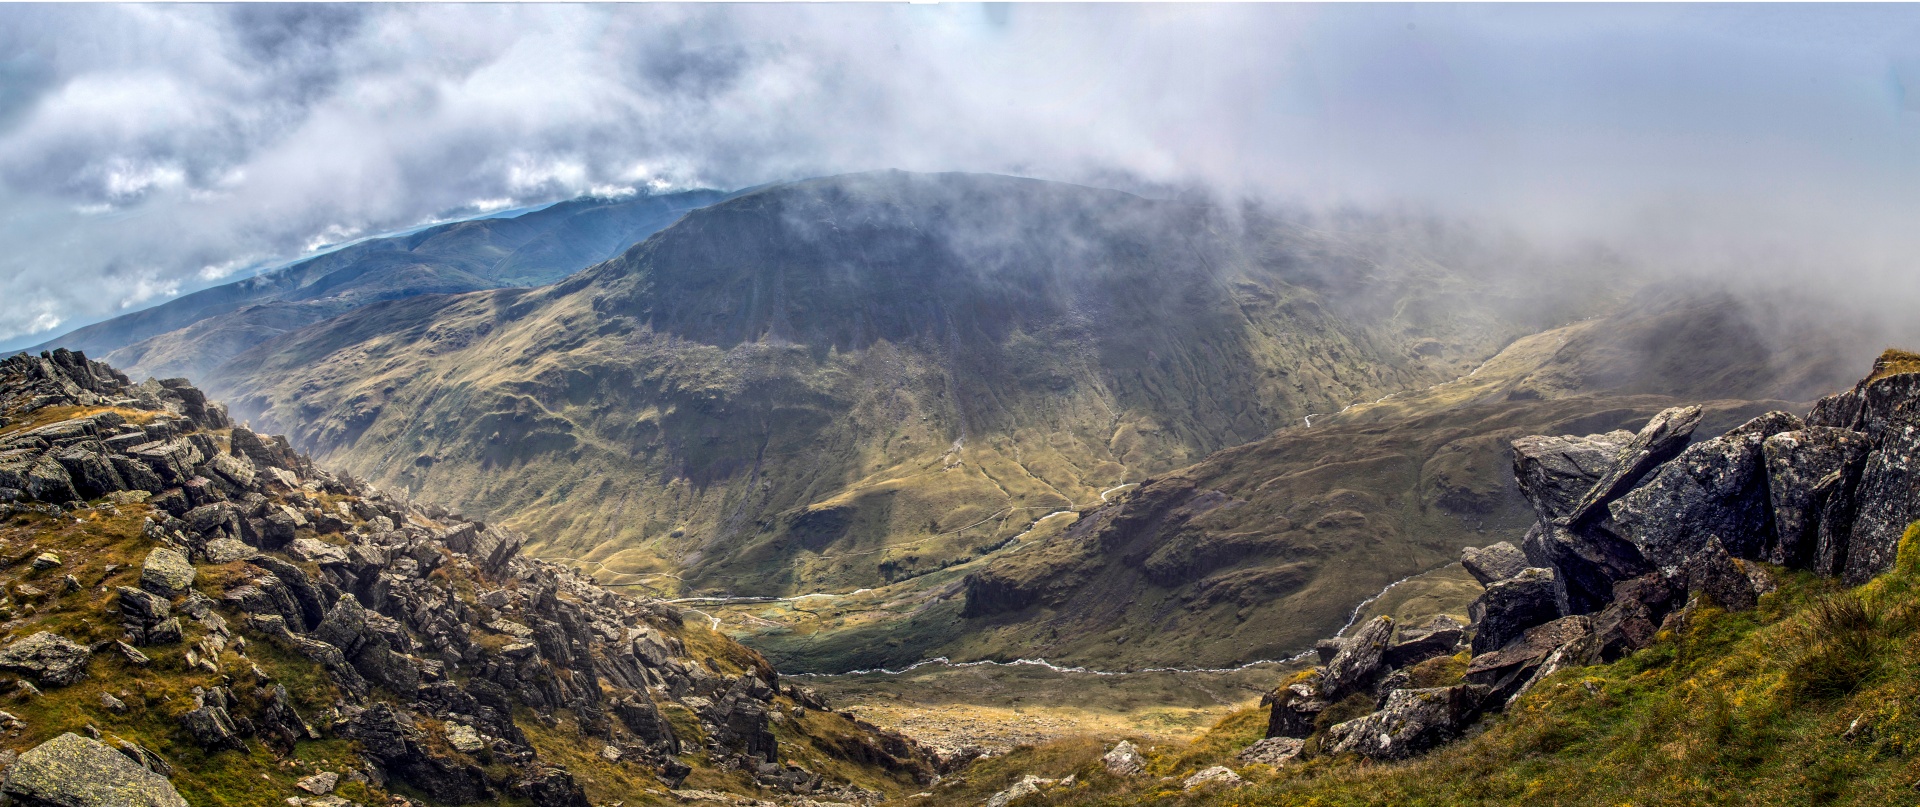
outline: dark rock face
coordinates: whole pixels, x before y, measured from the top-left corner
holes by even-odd
[[[1836,565],[1845,581],[1851,584],[1862,583],[1892,566],[1899,541],[1909,524],[1920,517],[1920,399],[1916,399],[1889,415],[1898,428],[1888,428],[1883,443],[1868,455],[1856,489],[1851,496],[1854,506],[1853,518],[1845,540],[1843,557],[1835,557]]]
[[[1811,565],[1818,555],[1819,524],[1828,500],[1842,480],[1857,477],[1869,449],[1867,436],[1861,433],[1830,427],[1811,426],[1804,430],[1783,432],[1767,438],[1762,445],[1777,541],[1765,559],[1776,564],[1801,567]],[[1837,474],[1834,482],[1822,487],[1822,481]]]
[[[1527,557],[1522,550],[1510,543],[1502,541],[1483,548],[1467,547],[1462,554],[1462,562],[1467,571],[1484,586],[1513,577],[1529,566]]]
[[[749,758],[758,758],[763,762],[772,763],[778,760],[776,740],[770,729],[769,718],[766,702],[772,695],[770,688],[751,675],[741,677],[709,711],[710,722],[714,729],[714,739],[720,745]]]
[[[1454,687],[1421,689],[1401,689],[1392,691],[1381,709],[1367,716],[1335,725],[1329,729],[1327,739],[1332,754],[1356,753],[1377,760],[1403,759],[1423,752],[1454,738],[1475,719],[1490,690],[1483,686],[1463,685]]]
[[[1653,474],[1645,484],[1613,502],[1610,509],[1616,530],[1633,543],[1650,562],[1667,569],[1677,568],[1702,547],[1710,534],[1721,536],[1729,551],[1742,557],[1758,557],[1775,542],[1761,446],[1769,436],[1800,429],[1804,424],[1791,415],[1777,412],[1762,416],[1724,435],[1689,448]]]
[[[1591,663],[1609,663],[1652,644],[1662,621],[1681,601],[1685,592],[1658,572],[1616,583],[1613,601],[1607,608],[1592,617],[1594,636]]]
[[[1554,573],[1551,569],[1528,568],[1515,577],[1497,582],[1487,588],[1479,601],[1478,611],[1482,614],[1472,645],[1475,654],[1498,650],[1530,628],[1552,621],[1560,616],[1556,595]]]

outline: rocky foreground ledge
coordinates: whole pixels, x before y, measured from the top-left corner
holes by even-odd
[[[1443,617],[1414,629],[1380,616],[1348,637],[1320,642],[1320,662],[1270,693],[1268,737],[1242,754],[1241,759],[1279,765],[1301,756],[1352,754],[1379,760],[1409,758],[1458,737],[1485,713],[1499,710],[1558,670],[1611,662],[1650,645],[1662,631],[1675,630],[1700,606],[1747,610],[1775,586],[1770,568],[1802,569],[1857,585],[1891,569],[1901,538],[1920,515],[1920,355],[1890,350],[1855,388],[1820,400],[1805,417],[1771,411],[1715,438],[1692,441],[1702,410],[1687,406],[1661,412],[1637,433],[1527,437],[1513,442],[1515,479],[1539,518],[1517,546],[1506,542],[1464,551],[1463,563],[1487,590],[1472,606],[1470,626]]]
[[[522,536],[318,470],[280,438],[253,434],[183,379],[135,383],[106,365],[64,350],[0,361],[0,580],[8,596],[0,602],[0,692],[14,703],[0,718],[9,748],[40,737],[31,749],[0,751],[5,797],[24,805],[184,805],[178,782],[195,801],[251,802],[341,806],[357,801],[468,803],[511,798],[542,807],[586,807],[589,786],[633,800],[784,801],[870,802],[880,792],[815,772],[827,766],[868,782],[924,783],[933,777],[934,761],[913,742],[830,711],[811,691],[784,684],[758,654],[683,620],[670,604],[613,592],[563,567],[521,556]],[[257,778],[226,776],[225,767],[262,771]]]

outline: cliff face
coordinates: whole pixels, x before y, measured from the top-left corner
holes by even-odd
[[[0,361],[0,578],[9,596],[0,602],[0,672],[12,693],[0,758],[12,766],[0,790],[25,805],[120,803],[113,794],[139,794],[134,803],[321,804],[417,800],[448,805],[512,798],[541,806],[671,799],[670,787],[742,792],[784,801],[869,801],[932,777],[934,761],[914,744],[831,711],[812,693],[783,683],[764,659],[658,600],[625,596],[558,566],[521,556],[525,536],[402,499],[316,468],[286,443],[230,424],[224,409],[182,379],[136,384],[104,364],[61,351]]]

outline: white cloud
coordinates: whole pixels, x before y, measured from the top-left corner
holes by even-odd
[[[0,312],[0,340],[114,314],[131,264],[193,288],[239,256],[288,256],[504,200],[526,205],[576,194],[750,185],[780,179],[877,168],[1000,171],[1074,181],[1129,180],[1261,195],[1316,204],[1419,202],[1561,238],[1598,234],[1713,254],[1725,243],[1786,242],[1836,268],[1855,263],[1906,268],[1920,211],[1920,122],[1907,92],[1920,17],[1911,7],[1265,6],[975,6],[385,5],[17,5],[0,9],[0,275],[0,295],[24,304]]]

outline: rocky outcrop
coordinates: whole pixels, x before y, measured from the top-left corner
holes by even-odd
[[[1471,656],[1459,687],[1414,689],[1409,668],[1441,652],[1442,625],[1423,636],[1410,633],[1388,649],[1375,670],[1381,700],[1373,713],[1326,728],[1322,751],[1397,760],[1455,735],[1481,711],[1499,710],[1560,670],[1616,661],[1656,642],[1663,627],[1686,608],[1752,609],[1775,585],[1765,562],[1861,583],[1891,567],[1902,536],[1920,517],[1920,372],[1920,357],[1891,351],[1855,389],[1820,400],[1804,420],[1788,412],[1768,412],[1720,435],[1688,445],[1702,417],[1698,406],[1666,409],[1635,434],[1526,437],[1512,441],[1515,481],[1538,517],[1516,548],[1503,542],[1463,552],[1462,564],[1486,589],[1471,609]],[[1268,695],[1270,739],[1313,736],[1338,690],[1328,685],[1333,661],[1349,654],[1349,641],[1330,640],[1316,647],[1327,667],[1301,675]]]
[[[67,732],[26,752],[7,769],[5,782],[0,789],[13,803],[25,807],[188,807],[166,776],[135,763],[129,756],[91,739]]]
[[[781,793],[854,792],[779,759],[772,715],[799,704],[826,712],[818,697],[783,692],[774,671],[750,651],[735,646],[728,658],[751,669],[729,674],[688,650],[679,610],[659,600],[622,596],[569,569],[522,556],[523,535],[406,501],[314,467],[275,439],[235,426],[225,441],[209,432],[228,427],[224,410],[181,381],[132,385],[102,364],[64,353],[0,360],[0,408],[9,417],[44,417],[50,407],[116,407],[0,435],[0,508],[58,514],[73,508],[143,507],[150,514],[136,537],[151,542],[129,585],[106,584],[94,615],[118,624],[124,636],[87,647],[50,632],[33,633],[0,649],[0,670],[18,676],[26,689],[67,686],[87,678],[93,651],[110,653],[109,674],[129,664],[170,676],[183,668],[205,683],[165,707],[181,738],[214,761],[264,745],[280,756],[320,739],[352,739],[366,753],[363,780],[374,787],[389,782],[449,805],[509,799],[546,807],[586,807],[585,795],[573,774],[544,756],[513,715],[569,714],[568,728],[543,720],[556,734],[600,751],[600,757],[675,786],[693,770],[680,756],[694,750],[662,711],[666,703],[700,716],[708,743],[700,763],[745,770],[759,787]],[[933,757],[909,740],[832,713],[843,724],[831,741],[851,762],[932,780]],[[276,647],[275,663],[308,663],[331,705],[318,715],[302,716],[291,693],[248,654],[263,645]],[[126,693],[101,692],[98,701],[115,714],[144,708]],[[165,767],[157,754],[107,751],[144,772]],[[45,551],[30,567],[49,575],[71,562]],[[159,665],[137,648],[173,645]]]
[[[1799,418],[1778,411],[1755,419],[1721,436],[1692,446],[1660,468],[1642,485],[1608,505],[1615,532],[1633,543],[1646,559],[1670,574],[1705,545],[1708,536],[1722,536],[1730,550],[1746,558],[1766,555],[1775,537],[1761,446],[1767,438],[1804,427]]]

